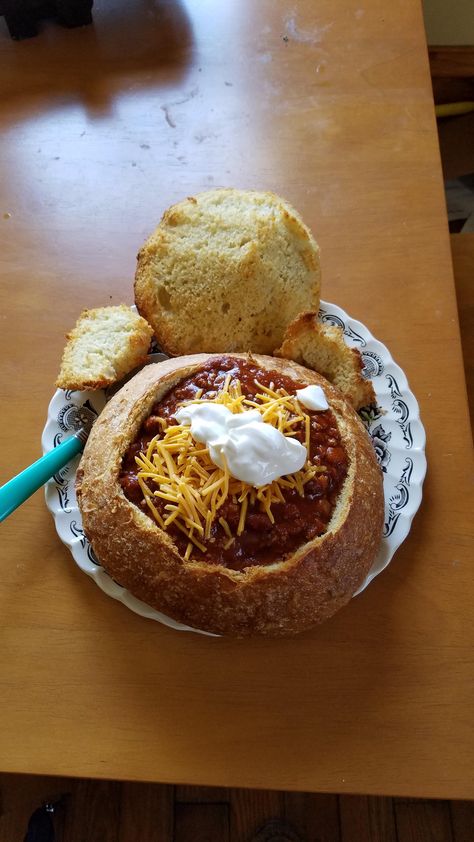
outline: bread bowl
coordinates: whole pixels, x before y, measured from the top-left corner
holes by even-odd
[[[318,374],[288,360],[255,355],[201,354],[171,359],[144,368],[113,397],[93,427],[77,473],[77,493],[84,529],[101,564],[115,580],[144,602],[182,622],[212,633],[244,637],[294,635],[324,621],[347,603],[367,575],[380,545],[383,520],[382,477],[371,442],[358,416],[339,391]],[[133,456],[142,451],[154,431],[155,418],[163,417],[166,430],[176,425],[173,412],[196,395],[199,402],[213,400],[223,392],[223,383],[240,379],[245,386],[242,394],[256,398],[249,385],[254,374],[258,387],[281,394],[282,382],[288,395],[311,384],[321,386],[330,408],[324,412],[303,412],[310,417],[310,432],[315,441],[311,479],[304,481],[316,491],[297,495],[294,483],[281,506],[283,521],[276,519],[275,534],[266,526],[264,533],[278,538],[257,543],[262,522],[248,519],[238,539],[234,528],[232,549],[224,549],[224,528],[215,524],[214,543],[218,550],[211,550],[211,540],[195,542],[205,548],[189,552],[176,529],[159,527],[145,499],[132,502],[133,495],[124,480]],[[248,513],[260,515],[261,502],[248,503]],[[228,552],[240,561],[225,567]],[[208,384],[202,395],[197,392],[197,382]],[[325,493],[318,484],[326,475]],[[151,496],[156,507],[162,500]],[[323,498],[331,504],[320,507]],[[162,487],[149,481],[154,490]],[[297,506],[290,510],[285,503]]]

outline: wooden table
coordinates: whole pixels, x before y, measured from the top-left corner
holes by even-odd
[[[220,185],[273,189],[287,197],[302,213],[322,247],[323,295],[363,322],[389,347],[418,397],[428,438],[428,470],[423,503],[409,537],[386,572],[328,624],[295,640],[242,642],[181,634],[140,618],[106,596],[80,572],[58,538],[40,492],[2,525],[0,580],[1,646],[1,769],[12,771],[255,787],[474,798],[472,730],[472,572],[469,566],[472,519],[468,481],[470,443],[460,345],[435,124],[420,5],[415,2],[298,2],[238,0],[149,3],[97,1],[94,28],[66,32],[49,23],[37,39],[13,44],[3,28],[0,39],[1,179],[1,480],[5,480],[40,455],[40,438],[66,332],[82,308],[132,300],[135,253],[167,205],[193,192]]]

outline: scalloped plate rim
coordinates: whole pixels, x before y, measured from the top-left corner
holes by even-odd
[[[415,481],[413,487],[418,490],[411,499],[412,503],[408,511],[400,511],[397,520],[400,524],[401,539],[392,546],[390,539],[393,533],[384,538],[377,557],[363,584],[352,596],[357,596],[390,564],[396,551],[408,535],[414,518],[422,500],[422,487],[426,474],[427,466],[425,454],[426,436],[420,416],[419,403],[410,388],[406,374],[393,359],[386,345],[375,338],[367,327],[360,321],[351,317],[338,305],[321,300],[319,316],[334,316],[339,319],[363,340],[362,353],[365,346],[370,345],[370,352],[379,357],[385,368],[389,367],[401,394],[409,399],[410,409],[409,418],[416,431],[409,452],[415,455],[411,467]],[[106,595],[115,599],[140,616],[157,621],[175,630],[192,632],[211,637],[216,635],[181,623],[149,606],[113,580],[100,565],[96,565],[89,559],[79,536],[70,536],[63,528],[66,521],[71,524],[73,513],[76,522],[81,520],[77,502],[71,511],[62,510],[57,498],[57,486],[53,477],[45,486],[45,499],[47,507],[53,516],[58,537],[68,547],[75,562],[81,571],[87,574]],[[58,431],[58,420],[52,413],[64,397],[63,390],[57,390],[49,401],[47,419],[41,438],[43,453],[50,449],[52,431]],[[391,394],[388,384],[386,389],[377,388],[376,393],[379,400]],[[75,474],[79,460],[78,456],[69,465],[76,463]],[[358,347],[354,342],[348,341],[349,347]],[[397,420],[393,414],[389,421]]]

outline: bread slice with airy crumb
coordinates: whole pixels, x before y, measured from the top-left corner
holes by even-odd
[[[55,385],[61,389],[78,390],[90,390],[106,388],[119,380],[136,367],[145,361],[153,333],[151,326],[145,320],[126,305],[118,305],[83,311],[74,328],[67,336],[68,341],[64,350],[60,372]]]
[[[176,356],[190,353],[248,351],[270,354],[283,339],[284,331],[300,311],[318,309],[320,290],[319,247],[295,208],[274,193],[236,189],[219,189],[201,193],[180,202],[167,210],[157,228],[139,252],[135,283],[135,301],[139,311],[153,327],[160,346],[169,354]]]
[[[310,368],[323,376],[339,389],[356,410],[376,403],[375,393],[371,382],[362,376],[363,363],[359,350],[349,348],[345,343],[343,331],[340,327],[319,323],[317,313],[307,312],[299,315],[287,329],[282,346],[273,352],[275,356],[293,360]]]

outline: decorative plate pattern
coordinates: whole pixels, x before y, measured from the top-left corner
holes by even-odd
[[[387,348],[373,337],[363,324],[351,318],[340,308],[322,301],[319,317],[322,322],[343,328],[347,345],[360,350],[364,363],[363,375],[372,379],[378,406],[361,409],[359,414],[373,442],[376,454],[383,472],[385,504],[385,523],[380,551],[368,576],[356,595],[365,589],[372,579],[388,565],[397,549],[405,539],[422,498],[422,485],[426,471],[425,446],[425,432],[420,420],[418,404],[409,387],[404,373],[394,362]],[[137,614],[160,622],[176,630],[208,633],[180,624],[137,599],[112,579],[100,565],[84,533],[75,493],[75,478],[79,460],[78,456],[45,485],[46,503],[53,515],[59,537],[69,548],[77,564],[108,595],[120,601]],[[91,392],[76,392],[57,390],[49,405],[47,422],[42,435],[43,452],[49,451],[80,425],[97,417],[104,407],[109,396],[105,391]]]

